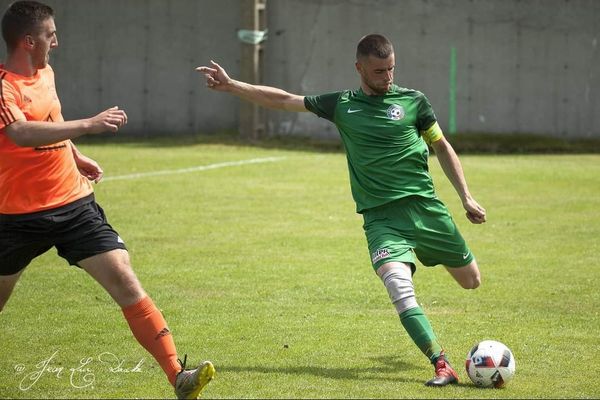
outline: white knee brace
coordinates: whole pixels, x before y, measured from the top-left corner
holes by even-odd
[[[382,280],[388,292],[391,301],[397,309],[398,314],[410,309],[418,307],[418,305],[415,296],[411,273],[401,266],[394,266],[381,277]]]

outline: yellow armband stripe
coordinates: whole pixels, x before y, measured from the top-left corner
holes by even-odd
[[[435,142],[443,138],[443,133],[439,125],[436,120],[431,127],[426,130],[420,131],[420,133],[423,138],[428,145],[431,145],[431,143]]]

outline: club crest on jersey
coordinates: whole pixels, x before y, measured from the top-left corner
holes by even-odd
[[[405,111],[403,107],[399,105],[391,105],[387,110],[387,115],[389,119],[394,120],[401,120],[405,115]]]
[[[388,249],[382,248],[384,249],[378,249],[374,252],[371,255],[372,263],[374,264],[380,260],[390,257],[390,254]]]

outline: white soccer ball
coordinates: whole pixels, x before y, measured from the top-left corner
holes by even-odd
[[[511,351],[507,346],[500,342],[492,340],[484,340],[475,345],[469,352],[466,359],[466,370],[468,375],[475,385],[479,387],[494,388],[500,388],[506,385],[514,376],[516,364],[515,359]]]

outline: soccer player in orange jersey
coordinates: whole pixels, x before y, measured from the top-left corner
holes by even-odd
[[[0,312],[6,304],[20,275],[32,259],[54,247],[62,258],[86,271],[104,288],[121,308],[135,338],[159,363],[179,398],[195,398],[214,375],[214,368],[208,360],[195,369],[187,370],[178,358],[173,338],[161,313],[143,289],[132,269],[124,242],[108,223],[103,211],[95,201],[91,181],[98,182],[104,173],[98,164],[78,151],[71,139],[87,134],[95,134],[107,131],[116,132],[127,122],[126,113],[117,107],[110,108],[91,118],[64,122],[54,83],[54,73],[48,62],[50,52],[58,46],[53,9],[36,1],[18,1],[9,6],[2,19],[2,34],[7,46],[7,58],[0,68]]]

